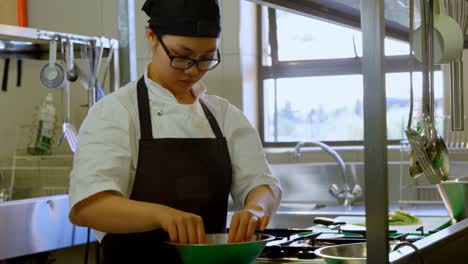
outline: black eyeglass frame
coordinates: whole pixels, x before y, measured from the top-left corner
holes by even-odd
[[[198,70],[201,71],[209,71],[214,69],[219,65],[221,61],[221,57],[220,52],[218,47],[217,50],[217,59],[202,59],[198,60],[183,56],[173,56],[167,47],[162,40],[162,38],[158,35],[160,34],[155,33],[165,52],[169,58],[170,60],[170,66],[175,69],[184,70],[190,69],[195,63],[196,65]],[[174,59],[183,59],[191,62],[186,68],[176,67],[173,66],[173,63]],[[199,62],[203,62],[204,61],[215,61],[216,63],[214,66],[208,69],[200,69]]]

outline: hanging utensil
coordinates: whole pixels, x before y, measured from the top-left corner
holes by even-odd
[[[463,33],[460,27],[452,17],[446,15],[443,6],[441,6],[439,0],[426,0],[431,2],[431,11],[432,9],[431,17],[433,21],[433,25],[434,53],[434,60],[435,64],[442,64],[449,63],[457,59],[463,49]],[[424,35],[422,31],[422,26],[415,31],[414,39],[415,41],[415,56],[422,62],[423,52],[420,44],[424,39]],[[428,19],[430,14],[425,14]]]
[[[430,80],[429,84],[430,92],[429,97],[430,95],[430,131],[431,139],[428,143],[427,147],[432,147],[432,149],[426,149],[431,160],[432,167],[436,173],[437,178],[433,179],[430,183],[439,183],[448,180],[450,169],[448,149],[443,138],[439,134],[435,127],[435,116],[434,73],[435,58],[434,55],[434,35],[435,31],[434,24],[434,16],[429,16],[429,55],[429,72]],[[435,0],[433,3],[434,7],[440,14],[440,5],[439,0]],[[430,10],[431,14],[435,14]]]
[[[463,48],[459,55],[458,59],[450,63],[451,108],[451,127],[452,131],[464,131],[464,96],[463,65]],[[453,18],[458,24],[462,30],[463,33],[467,32],[468,24],[468,4],[466,0],[445,0],[445,8],[449,16]]]
[[[434,32],[433,23],[433,16],[432,7],[433,1],[431,0],[423,4],[423,41],[422,45],[423,55],[423,103],[422,128],[419,134],[423,138],[426,155],[430,162],[429,165],[423,161],[420,165],[428,181],[433,184],[437,184],[448,179],[449,167],[448,152],[444,141],[437,132],[434,126],[434,51],[434,40],[433,36]]]
[[[91,72],[91,68],[93,63],[91,59],[93,55],[94,50],[91,46],[91,44],[88,46],[82,46],[80,51],[82,60],[82,68],[81,68],[76,65],[75,64],[77,75],[79,76],[79,80],[81,84],[86,91],[89,91],[89,88],[93,80],[91,80],[92,76]],[[97,95],[96,94],[96,99],[99,100],[103,97],[105,96],[105,94],[102,87],[100,86],[99,82],[94,82]]]
[[[71,151],[75,153],[77,145],[78,139],[78,132],[75,126],[71,123],[70,119],[71,111],[71,87],[70,82],[67,82],[66,85],[65,89],[67,94],[66,113],[66,118],[62,126],[63,134],[61,142],[62,141],[64,137],[67,141]],[[62,49],[62,57],[65,64],[66,62],[66,53],[64,49]]]
[[[422,23],[421,30],[422,36],[421,40],[423,68],[423,107],[421,125],[418,124],[417,131],[413,130],[410,123],[412,118],[412,106],[410,106],[410,118],[408,121],[408,126],[406,132],[408,139],[412,147],[410,162],[410,174],[414,179],[424,174],[431,184],[437,184],[448,179],[449,169],[449,165],[448,152],[445,143],[438,133],[434,126],[434,78],[433,74],[434,70],[434,56],[433,29],[433,22],[432,1],[421,0]],[[413,19],[410,17],[410,26],[413,27]],[[412,86],[411,88],[411,102],[413,98]],[[410,60],[410,68],[412,68],[412,63]],[[412,82],[412,74],[410,78]]]
[[[65,51],[65,64],[67,68],[67,77],[68,81],[74,82],[78,80],[78,75],[75,68],[74,57],[74,45],[72,41],[68,40],[67,43]]]
[[[21,86],[22,76],[22,61],[20,58],[17,62],[17,76],[16,87],[20,87]]]
[[[55,38],[50,41],[49,48],[49,63],[43,66],[40,73],[40,79],[42,84],[47,88],[57,88],[64,87],[67,81],[65,76],[65,72],[62,66],[56,62],[57,43]]]
[[[86,79],[87,84],[82,86],[84,87],[86,91],[88,91],[90,82],[89,78],[90,76],[91,68],[90,70],[91,64],[89,57],[90,58],[90,49],[88,45],[82,45],[80,49],[80,52],[82,60],[82,67],[81,74],[78,72],[78,75],[84,77],[84,79]],[[77,71],[80,71],[79,67],[77,70]]]
[[[63,132],[63,138],[66,138],[67,141],[71,151],[75,153],[77,145],[78,139],[78,132],[76,128],[70,121],[70,107],[71,102],[70,97],[70,84],[68,83],[66,88],[67,94],[67,108],[66,119],[62,126]]]
[[[425,150],[425,141],[420,132],[421,128],[419,124],[416,131],[412,127],[413,113],[414,103],[413,80],[413,42],[414,14],[414,0],[410,0],[410,26],[409,24],[410,32],[409,36],[410,50],[409,70],[410,76],[410,108],[407,126],[405,132],[407,136],[409,142],[411,146],[410,163],[410,177],[417,178],[422,175],[424,171],[428,171],[428,173],[432,173],[431,170],[430,162]],[[421,6],[423,6],[424,0],[421,0]]]
[[[10,60],[9,58],[5,59],[4,66],[4,67],[2,83],[2,88],[0,89],[4,92],[7,92],[8,81],[9,73],[9,68]]]
[[[104,74],[102,82],[102,89],[103,91],[106,83],[107,77],[107,76],[110,71],[110,66],[112,62],[113,58],[113,55],[115,50],[114,43],[112,43],[110,47],[110,49],[108,53],[107,61],[104,70]]]
[[[87,103],[91,106],[95,104],[101,98],[99,94],[99,88],[97,87],[99,83],[98,77],[102,61],[104,47],[103,45],[102,38],[99,42],[97,41],[93,41],[92,44],[93,51],[93,55],[91,58],[92,63],[91,72],[91,77],[90,79],[92,83],[92,89],[93,87],[91,100]]]

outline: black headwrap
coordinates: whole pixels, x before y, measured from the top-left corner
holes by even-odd
[[[151,18],[148,21],[150,27],[158,34],[163,35],[167,34],[172,35],[195,37],[219,37],[221,31],[220,10],[218,0],[147,0],[141,9]]]

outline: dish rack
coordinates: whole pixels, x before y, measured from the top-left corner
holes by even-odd
[[[23,199],[64,194],[68,193],[69,179],[69,175],[72,167],[73,155],[51,155],[35,156],[24,153],[15,153],[13,157],[12,169],[10,179],[10,197],[13,199]]]
[[[31,141],[31,126],[26,125],[17,127],[16,140],[16,149],[13,154],[9,174],[7,178],[8,184],[8,194],[9,200],[15,200],[64,194],[68,193],[69,177],[73,162],[73,155],[66,152],[63,154],[54,154],[63,152],[58,144],[60,140],[60,131],[54,134],[52,154],[48,155],[32,155],[28,153],[27,148]]]

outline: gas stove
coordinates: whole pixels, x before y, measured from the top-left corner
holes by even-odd
[[[315,255],[314,251],[319,248],[326,246],[354,243],[366,242],[365,232],[344,232],[340,230],[331,230],[318,227],[319,228],[297,229],[268,229],[262,232],[275,236],[275,240],[269,242],[255,263],[265,263],[277,264],[288,263],[321,263],[325,263],[324,260]],[[399,241],[414,242],[424,237],[424,235],[417,235],[405,233],[395,233],[390,235],[389,239]]]

